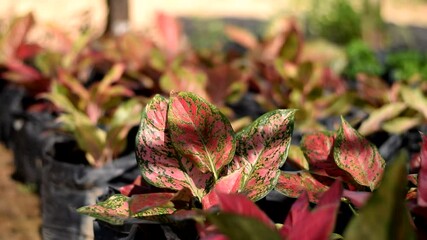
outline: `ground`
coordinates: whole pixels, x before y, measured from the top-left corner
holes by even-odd
[[[41,239],[40,234],[40,226],[41,222],[40,209],[40,201],[38,196],[30,190],[30,188],[13,180],[10,175],[14,172],[13,155],[2,145],[0,145],[0,191],[1,195],[0,200],[0,240],[37,240]]]

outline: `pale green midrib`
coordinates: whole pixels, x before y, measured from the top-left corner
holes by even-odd
[[[207,153],[207,155],[209,162],[209,166],[211,169],[211,171],[214,175],[214,177],[215,183],[218,179],[218,174],[216,170],[214,162],[213,163],[212,158],[209,151],[208,150],[205,142],[203,138],[203,137],[200,132],[196,126],[197,125],[193,122],[191,116],[190,118],[190,122],[196,130],[198,136],[203,146],[203,150]]]

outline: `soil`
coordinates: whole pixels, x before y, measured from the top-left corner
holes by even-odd
[[[0,144],[0,190],[1,194],[0,201],[0,240],[29,240],[41,240],[40,231],[41,222],[40,207],[40,200],[37,194],[33,192],[31,186],[24,185],[13,180],[11,177],[14,170],[13,157],[10,151]]]

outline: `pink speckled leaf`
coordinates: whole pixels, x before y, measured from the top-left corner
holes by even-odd
[[[115,225],[122,225],[126,219],[130,218],[129,206],[128,202],[129,198],[119,194],[117,194],[112,196],[106,200],[102,202],[100,202],[95,205],[81,207],[77,211],[82,214],[88,215],[95,218],[109,223]]]
[[[237,134],[237,142],[236,155],[230,168],[233,169],[243,167],[243,177],[240,191],[248,196],[252,200],[257,201],[269,193],[274,187],[280,174],[280,168],[284,163],[287,157],[293,130],[294,116],[295,110],[276,110],[265,114],[256,120]]]
[[[385,166],[385,161],[380,155],[377,148],[363,137],[342,118],[342,123],[340,128],[338,131],[334,147],[334,158],[338,167],[349,173],[358,184],[369,187],[372,191],[376,188],[380,182]]]
[[[427,205],[427,138],[423,133],[422,136],[422,143],[420,155],[421,162],[420,163],[420,170],[418,176],[418,190],[417,201],[418,205],[422,207],[426,207]]]
[[[219,199],[218,198],[217,193],[236,193],[239,191],[242,178],[242,170],[244,169],[239,169],[219,179],[207,195],[203,197],[202,201],[203,209],[208,209],[213,206],[218,204],[219,203]]]
[[[144,179],[152,185],[161,188],[166,188],[175,190],[179,190],[185,187],[190,188],[194,195],[200,198],[205,194],[204,190],[208,184],[210,184],[213,175],[209,173],[203,173],[196,168],[192,162],[179,156],[173,147],[166,128],[166,122],[168,107],[168,101],[160,95],[156,95],[147,105],[142,117],[138,134],[136,139],[137,145],[136,154],[138,163]]]
[[[331,154],[333,147],[334,141],[334,137],[332,133],[326,132],[313,132],[315,133],[305,134],[301,141],[301,148],[308,161],[310,166],[310,170],[315,170],[329,168],[337,168],[337,167],[333,159],[333,154]]]
[[[321,176],[313,175],[306,171],[292,172],[288,172],[282,171],[277,183],[275,189],[288,197],[297,198],[304,192],[307,192],[310,202],[318,202],[319,198],[329,187],[333,183],[333,179],[327,177]]]
[[[310,172],[313,172],[319,175],[334,177],[335,178],[340,177],[344,180],[352,181],[351,177],[344,171],[338,167],[334,160],[333,152],[333,148],[335,139],[335,134],[328,132],[313,132],[315,133],[305,134],[301,141],[301,148],[309,163]]]
[[[235,141],[234,132],[230,123],[227,119],[216,107],[194,94],[189,92],[182,92],[178,93],[172,93],[170,98],[167,122],[173,146],[179,154],[193,162],[203,173],[212,172],[217,180],[222,168],[231,161],[235,151]]]

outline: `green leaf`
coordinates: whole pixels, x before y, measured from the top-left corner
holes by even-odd
[[[368,135],[381,129],[381,126],[384,121],[391,119],[399,115],[402,111],[406,109],[407,105],[405,103],[399,102],[395,102],[397,103],[390,103],[379,108],[370,113],[370,114],[369,118],[364,121],[361,125],[358,130],[362,135]]]
[[[108,154],[104,156],[104,152],[106,141],[106,132],[102,130],[96,126],[83,121],[81,120],[85,118],[74,118],[75,128],[73,133],[76,140],[79,146],[79,148],[83,150],[86,154],[87,159],[91,165],[95,165],[98,166],[103,164],[108,161],[112,160],[113,156]]]
[[[401,151],[396,159],[387,167],[381,185],[372,195],[364,207],[360,210],[358,215],[352,219],[344,233],[345,240],[358,240],[362,239],[367,240],[410,239],[415,239],[415,235],[410,222],[410,214],[406,207],[405,201],[407,177],[406,163],[407,157]]]
[[[230,240],[266,240],[264,239],[273,240],[282,240],[277,230],[273,229],[269,227],[259,220],[255,218],[241,216],[236,214],[228,213],[221,213],[217,215],[213,214],[207,216],[208,220],[216,226],[219,230],[219,231],[228,236]]]
[[[308,170],[309,168],[309,164],[303,152],[299,146],[294,145],[290,145],[287,161],[287,163],[291,163],[293,165],[292,166],[296,167],[300,170]]]
[[[350,174],[357,183],[364,186],[368,186],[373,191],[379,184],[385,165],[385,161],[380,155],[377,148],[351,127],[349,123],[342,118],[342,123],[337,135],[333,150],[334,152],[334,158],[338,167]]]
[[[142,110],[142,105],[139,101],[135,99],[131,99],[118,106],[113,115],[110,122],[110,128],[107,132],[106,141],[106,148],[111,149],[112,155],[116,156],[122,152],[126,148],[128,134],[131,128],[139,124],[140,118],[139,114]]]
[[[230,170],[244,167],[244,175],[240,191],[246,195],[251,199],[255,201],[260,199],[268,194],[274,187],[280,174],[280,168],[286,160],[290,145],[294,122],[294,116],[295,110],[276,110],[265,114],[256,120],[237,134],[237,147],[235,156]]]
[[[422,123],[423,121],[421,116],[416,116],[414,117],[399,117],[386,122],[383,124],[382,129],[390,133],[396,134],[400,134],[404,133],[410,129]]]
[[[410,107],[418,111],[423,114],[424,118],[427,119],[427,99],[420,88],[416,88],[402,87],[401,91],[401,95],[403,99],[404,102]]]

